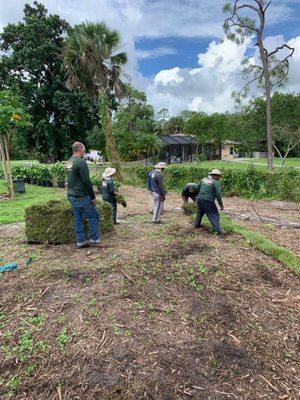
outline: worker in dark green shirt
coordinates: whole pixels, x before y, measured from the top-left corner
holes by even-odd
[[[213,232],[217,234],[221,234],[222,232],[220,225],[220,218],[219,213],[217,207],[215,203],[216,198],[222,211],[224,209],[221,192],[219,180],[221,179],[221,171],[214,169],[210,173],[208,177],[204,178],[199,184],[199,192],[197,198],[197,216],[195,226],[195,228],[200,228],[201,226],[202,217],[206,214],[213,227]]]
[[[77,247],[82,248],[92,245],[96,246],[100,243],[99,228],[99,213],[96,207],[96,200],[89,174],[89,170],[86,162],[83,158],[85,151],[85,146],[80,142],[75,142],[72,147],[73,156],[67,161],[68,185],[68,191],[67,196],[73,208],[74,221],[74,225],[76,237]],[[85,217],[88,221],[89,225],[90,241],[88,241],[86,235],[83,223]]]
[[[118,224],[117,219],[117,201],[115,195],[115,187],[113,177],[116,172],[116,168],[106,168],[103,174],[103,177],[101,189],[102,199],[110,204],[112,209],[112,217],[114,225]]]

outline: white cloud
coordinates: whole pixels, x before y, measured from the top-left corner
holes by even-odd
[[[233,91],[239,91],[246,82],[242,80],[241,67],[241,63],[245,56],[248,49],[253,43],[249,40],[241,47],[226,39],[222,42],[211,42],[206,52],[198,55],[199,68],[190,69],[177,67],[167,70],[160,71],[148,86],[147,91],[149,98],[157,109],[164,107],[168,108],[171,114],[176,114],[185,109],[189,109],[195,111],[203,111],[208,113],[229,111],[234,109],[234,102],[231,95]],[[283,91],[300,91],[300,82],[299,78],[300,62],[300,36],[299,36],[287,42],[287,44],[295,48],[295,53],[290,62],[290,70],[287,84]],[[284,39],[281,35],[266,38],[266,45],[269,50],[284,43]],[[251,86],[252,94],[260,93],[256,86]]]
[[[149,49],[137,49],[135,52],[136,55],[139,60],[152,58],[156,58],[161,57],[167,55],[172,55],[177,54],[177,50],[173,48],[165,47],[157,47],[159,48]]]
[[[222,39],[222,24],[224,17],[222,9],[225,0],[107,0],[42,0],[49,12],[58,14],[72,24],[79,24],[82,20],[95,21],[104,20],[109,27],[116,29],[120,32],[122,40],[121,48],[128,53],[129,59],[126,72],[132,76],[133,83],[140,89],[146,89],[150,100],[157,109],[167,106],[173,114],[186,108],[210,112],[232,110],[233,104],[231,96],[231,91],[241,89],[240,64],[246,53],[246,46],[238,47],[233,43],[228,41],[221,43],[214,40],[210,44],[207,51],[198,55],[199,67],[192,69],[176,67],[168,70],[161,71],[152,79],[143,77],[138,71],[138,60],[156,57],[168,54],[174,54],[175,50],[168,47],[158,47],[152,50],[137,48],[135,44],[140,38],[165,38],[172,37]],[[291,7],[293,3],[300,3],[300,0],[272,0],[272,9],[267,20],[269,25],[285,22],[294,18]],[[11,0],[7,2],[0,0],[0,30],[9,22],[19,21],[22,17],[22,10],[26,1],[18,0]],[[298,36],[290,41],[296,48],[295,55],[291,64],[288,88],[292,90],[299,90],[300,50],[300,40]],[[282,41],[284,37],[280,36],[268,38],[268,45],[273,45]],[[30,4],[34,1],[28,0]]]

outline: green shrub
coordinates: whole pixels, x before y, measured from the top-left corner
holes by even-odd
[[[63,182],[66,180],[67,174],[66,165],[61,162],[57,162],[51,166],[51,171],[53,178],[54,179],[59,182]]]
[[[75,241],[75,237],[73,223],[73,214],[71,206],[67,200],[63,199],[58,201],[53,201],[28,207],[25,211],[25,230],[28,242],[31,243],[40,243],[63,244],[71,243]],[[108,203],[98,202],[97,205],[100,215],[100,227],[102,234],[112,229],[113,227],[111,216],[111,208]]]
[[[263,198],[263,197],[272,198],[283,200],[300,201],[300,173],[295,169],[277,169],[273,172],[269,172],[265,170],[257,170],[252,164],[248,169],[244,170],[228,169],[221,169],[223,173],[221,183],[223,194],[227,196],[237,196]],[[170,165],[163,173],[167,190],[181,190],[184,185],[189,182],[200,182],[210,171],[210,169],[204,168],[199,164],[190,165]],[[133,182],[146,187],[148,174],[153,168],[153,166],[138,166],[126,168],[125,182],[129,183]]]
[[[20,166],[12,166],[11,171],[13,179],[22,179],[27,178],[27,176],[26,167]]]
[[[100,178],[96,175],[91,175],[90,178],[93,185],[94,186],[98,188],[101,186],[101,182],[102,182],[101,178]]]

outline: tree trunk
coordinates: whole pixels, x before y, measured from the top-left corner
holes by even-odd
[[[1,135],[0,136],[0,146],[2,162],[4,171],[5,179],[7,185],[8,191],[8,196],[11,198],[15,197],[14,196],[13,184],[12,179],[10,164],[9,153],[9,147],[8,134],[6,133]]]
[[[111,115],[108,103],[107,96],[104,94],[99,96],[99,115],[101,115],[102,122],[102,126],[105,134],[106,142],[106,150],[107,154],[111,167],[116,168],[116,174],[117,178],[121,180],[121,169],[120,158],[117,149],[115,139],[112,132]]]
[[[273,170],[273,130],[272,121],[271,98],[271,87],[269,69],[268,61],[267,56],[265,52],[262,40],[259,40],[258,43],[261,58],[263,66],[264,84],[265,93],[266,101],[266,109],[267,131],[267,156],[268,160],[267,164],[268,170]]]

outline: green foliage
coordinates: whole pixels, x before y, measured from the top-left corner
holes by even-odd
[[[100,127],[96,125],[91,129],[91,130],[87,132],[87,144],[89,149],[91,149],[100,150],[105,156],[106,146],[106,142],[104,130]]]
[[[76,140],[85,141],[86,131],[92,128],[96,121],[96,104],[85,95],[77,92],[70,92],[66,87],[66,74],[62,70],[62,52],[66,33],[69,28],[69,24],[57,15],[49,15],[45,7],[40,3],[34,0],[33,5],[25,4],[24,9],[23,21],[15,24],[7,24],[0,36],[0,50],[2,54],[0,61],[0,88],[9,88],[13,90],[17,89],[22,96],[31,116],[32,126],[25,126],[20,129],[16,138],[13,142],[14,147],[13,152],[17,155],[25,150],[30,151],[35,150],[43,161],[61,159],[69,155],[71,143]]]
[[[154,154],[159,151],[160,146],[159,142],[154,134],[154,112],[152,107],[147,103],[146,94],[135,89],[130,85],[125,85],[125,93],[114,120],[113,129],[117,144],[118,151],[121,157],[125,161],[130,161],[149,156]]]
[[[65,164],[61,163],[62,162],[57,162],[51,166],[51,173],[53,177],[53,179],[57,180],[58,182],[62,182],[66,180],[67,174],[66,168]]]
[[[2,90],[0,93],[0,134],[8,133],[13,130],[13,128],[28,126],[30,126],[30,117],[26,110],[26,109],[20,96],[13,92],[8,90]]]
[[[28,207],[25,211],[25,215],[26,235],[29,243],[45,243],[60,244],[71,243],[75,241],[75,237],[73,225],[73,211],[68,201],[64,199],[60,201],[51,201],[43,204],[39,204]],[[101,201],[97,205],[100,215],[100,227],[102,234],[112,229],[113,225],[111,219],[111,208],[109,204]]]
[[[212,142],[221,143],[225,140],[231,138],[231,127],[230,123],[229,114],[223,114],[215,113],[211,115],[208,115],[204,113],[195,113],[186,120],[184,127],[184,132],[193,136],[198,139],[199,143],[204,144],[208,142]]]
[[[245,170],[239,169],[229,169],[221,168],[223,173],[221,183],[223,194],[228,196],[261,197],[265,197],[296,201],[300,201],[300,173],[294,169],[278,169],[273,172],[255,169],[252,165]],[[179,190],[188,182],[198,182],[210,173],[211,168],[204,168],[200,165],[171,165],[163,173],[166,185],[168,189]],[[141,185],[146,185],[148,173],[154,168],[150,166],[138,166],[127,169],[127,175],[134,176]]]
[[[61,352],[62,351],[64,350],[69,339],[68,336],[67,329],[65,328],[63,329],[62,329],[58,337],[58,341]]]

